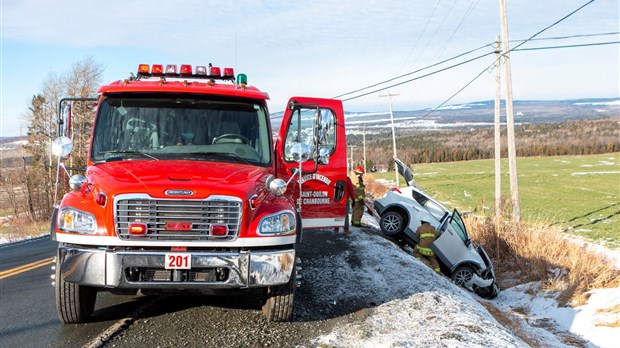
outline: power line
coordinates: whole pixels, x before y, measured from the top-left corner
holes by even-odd
[[[565,45],[557,46],[545,46],[541,47],[523,48],[510,50],[513,51],[526,51],[545,50],[550,49],[571,48],[579,47],[596,46],[615,44],[619,44],[620,42],[620,41],[611,41],[607,42],[586,43],[582,44]]]
[[[423,75],[407,80],[374,90],[352,97],[341,100],[346,101],[359,98],[364,96],[388,89],[394,87],[408,83],[417,80],[451,69],[471,62],[485,57],[489,55],[494,54],[494,52],[489,52],[459,63],[431,72],[427,74]],[[366,87],[359,90],[368,89],[370,87]],[[351,94],[356,92],[346,93]],[[386,83],[383,82],[379,84]],[[337,96],[333,98],[338,98]]]
[[[353,97],[342,100],[346,101],[354,99],[374,93],[403,84],[411,82],[415,80],[435,74],[470,62],[481,58],[495,52],[491,52],[471,59],[428,74],[424,75],[382,88]],[[537,36],[565,20],[596,0],[591,0],[586,3],[555,22],[537,32],[508,51],[514,51],[526,43],[532,40]],[[474,80],[485,71],[495,64],[495,59],[494,62],[483,70]],[[375,86],[391,81],[397,78],[392,79],[373,85]],[[372,87],[366,87],[357,91],[361,91]],[[473,80],[467,84],[467,86],[473,82]],[[356,92],[351,92],[344,95],[355,93]],[[450,99],[454,97],[454,94]],[[457,94],[460,93],[461,89]],[[408,75],[414,72],[407,74]],[[334,98],[341,97],[339,96]]]
[[[603,33],[578,34],[574,35],[537,38],[533,38],[533,36],[528,39],[510,40],[510,42],[520,42],[522,43],[509,51],[518,51],[537,50],[557,48],[582,47],[603,45],[616,43],[617,42],[585,44],[581,44],[558,46],[553,46],[540,48],[526,49],[516,49],[525,42],[530,41],[555,40],[561,40],[584,37],[591,37],[615,35],[620,34],[620,32],[607,32]],[[445,63],[482,49],[494,45],[490,43],[459,54],[450,58],[444,60],[407,73],[396,76],[387,80],[376,83],[342,94],[332,97],[334,99],[349,95],[393,81],[425,70]],[[355,99],[355,98],[346,99],[346,100]],[[365,96],[365,94],[360,96]]]
[[[620,34],[620,32],[607,32],[605,33],[600,33],[584,34],[580,34],[565,36],[557,36],[553,37],[539,38],[532,39],[529,41],[548,40],[553,40],[568,39],[573,38],[590,37],[603,36],[616,35]],[[522,39],[518,39],[520,40],[514,39],[516,40],[509,40],[509,42],[514,42],[525,41]]]
[[[405,60],[402,64],[397,73],[400,73],[400,71],[405,65],[411,56],[414,50],[417,46],[421,38],[423,37],[430,22],[433,18],[436,11],[441,1],[439,0],[436,4],[434,9],[433,10],[431,15],[427,21],[421,33],[418,37],[416,41],[409,52],[406,59]]]
[[[596,0],[591,0],[562,18],[541,30],[508,51],[509,52],[517,50],[521,46],[527,42],[530,41],[540,34],[558,24],[568,18]],[[500,58],[496,58],[494,62],[483,70],[470,81],[438,106],[433,109],[421,117],[420,119],[425,117],[429,115],[440,107],[444,105],[470,85],[477,79],[486,71],[496,63]],[[523,50],[528,50],[526,49],[520,49]]]
[[[466,84],[442,103],[427,113],[419,118],[420,119],[424,118],[432,113],[444,105],[456,96],[466,88],[470,85],[487,71],[487,69],[486,69],[482,71]]]
[[[596,0],[591,0],[557,21],[539,31],[525,40],[517,40],[522,42],[508,52],[517,50],[517,48],[530,41],[541,40],[555,40],[572,38],[583,37],[599,36],[620,34],[620,32],[597,33],[591,34],[581,34],[568,36],[564,36],[544,38],[540,38],[536,39],[535,37],[547,30],[563,21],[593,2]],[[386,80],[342,94],[332,97],[332,99],[340,98],[344,96],[352,94],[368,89],[396,80],[436,66],[458,58],[486,47],[494,45],[490,43],[460,54],[442,61],[427,66],[411,72],[394,77],[390,79]],[[366,93],[355,97],[344,99],[342,100],[345,101],[355,99],[373,93]],[[396,86],[403,84],[404,83],[400,83],[383,88],[376,91],[377,92]],[[414,79],[403,82],[405,83],[413,81],[417,79]],[[459,65],[451,66],[453,67],[460,66]],[[428,74],[423,77],[429,76]]]
[[[516,49],[529,41],[533,40],[535,37],[549,29],[560,23],[579,11],[588,5],[594,2],[596,0],[591,0],[586,3],[555,22],[539,31],[531,36],[531,37],[525,40],[510,50],[508,51],[513,51]]]

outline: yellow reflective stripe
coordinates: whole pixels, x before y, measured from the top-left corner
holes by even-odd
[[[435,238],[435,234],[431,233],[422,233],[420,236],[420,238]]]
[[[433,251],[429,248],[422,247],[418,245],[416,245],[416,249],[423,255],[430,256],[434,255]]]

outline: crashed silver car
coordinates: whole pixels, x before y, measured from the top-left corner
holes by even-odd
[[[404,242],[413,247],[419,242],[415,233],[416,229],[421,225],[421,221],[429,221],[441,234],[435,241],[431,247],[440,263],[442,273],[450,277],[456,284],[476,293],[481,297],[490,298],[496,297],[499,291],[491,261],[483,247],[471,241],[460,213],[455,209],[451,212],[440,203],[429,196],[415,186],[411,169],[403,164],[400,160],[396,159],[399,172],[407,181],[410,187],[390,190],[384,197],[374,200],[374,210],[380,217],[380,228],[384,234]]]

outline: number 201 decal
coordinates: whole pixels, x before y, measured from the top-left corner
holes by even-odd
[[[191,269],[191,254],[165,254],[165,269]]]

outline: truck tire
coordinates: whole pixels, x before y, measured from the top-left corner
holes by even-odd
[[[267,289],[266,298],[265,302],[262,307],[263,314],[267,318],[268,322],[287,322],[291,320],[293,312],[294,297],[296,276],[295,267],[293,269],[289,282],[283,285],[276,286],[272,286]]]
[[[95,288],[67,282],[62,279],[60,269],[60,263],[57,256],[55,275],[55,293],[57,312],[59,319],[64,323],[69,324],[86,322],[93,312],[97,294],[97,290]]]

